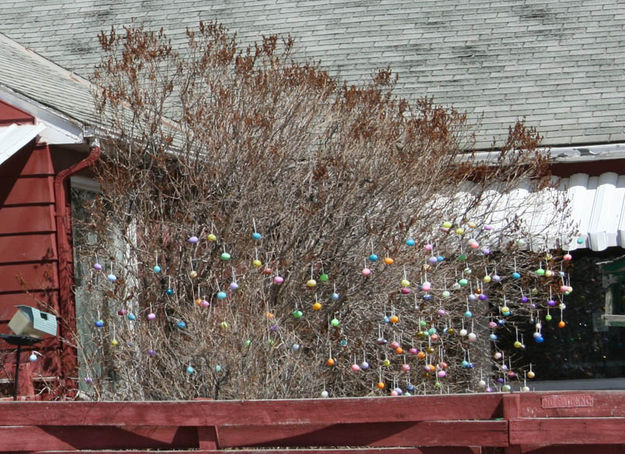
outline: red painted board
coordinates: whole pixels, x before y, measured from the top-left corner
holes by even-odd
[[[5,293],[32,290],[54,289],[58,288],[58,279],[57,264],[53,262],[49,263],[22,264],[10,265],[0,265],[0,292]]]
[[[47,146],[37,146],[35,147],[25,147],[0,166],[0,177],[7,178],[15,178],[18,176],[43,175],[54,175],[54,169],[51,157],[50,152]]]
[[[510,444],[514,445],[527,443],[538,444],[625,444],[625,417],[604,418],[585,417],[587,418],[539,418],[510,420]]]
[[[219,439],[219,447],[286,446],[447,446],[508,446],[508,428],[507,421],[421,421],[419,422],[370,423],[367,424],[301,425],[242,426],[222,426],[218,428]]]
[[[142,402],[55,402],[37,403],[38,412],[27,402],[11,403],[10,414],[4,410],[5,403],[0,403],[0,426],[13,424],[16,419],[27,425],[44,425],[53,423],[45,414],[55,414],[54,425],[134,425],[173,426],[177,425],[192,426],[223,425],[316,424],[420,421],[427,420],[461,419],[484,420],[499,416],[501,396],[497,394],[474,394],[465,395],[364,398],[241,401]]]
[[[16,311],[15,306],[20,305],[24,305],[36,307],[47,312],[57,313],[58,309],[58,290],[52,290],[45,292],[13,293],[0,294],[0,323],[9,321]],[[7,332],[1,329],[0,332]]]
[[[560,445],[551,445],[547,446],[521,446],[521,453],[526,454],[625,454],[625,445],[568,445],[564,446]]]
[[[39,234],[15,235],[0,236],[0,264],[12,263],[29,261],[39,261],[43,260],[48,261],[57,259],[56,239],[54,233],[43,233]]]
[[[185,453],[196,454],[481,454],[481,449],[478,447],[473,448],[469,447],[438,447],[416,448],[389,447],[381,448],[348,448],[324,449],[315,448],[289,449],[282,448],[278,449],[261,449],[212,450],[202,449],[187,451],[177,451],[159,450],[157,454],[181,454]],[[72,454],[120,454],[119,451],[101,450],[73,451]],[[122,454],[155,454],[154,451],[137,450],[125,451]],[[31,452],[30,454],[68,454],[67,451],[46,451]]]
[[[53,205],[48,206],[36,206],[14,207],[0,207],[0,235],[9,234],[30,233],[51,232],[55,231]]]
[[[180,449],[197,447],[197,434],[194,428],[182,427],[177,428],[171,427],[166,428],[158,427],[123,427],[58,427],[52,426],[40,427],[14,426],[12,427],[0,427],[0,448],[6,451],[66,450],[83,449],[149,449],[176,448]],[[53,419],[53,414],[48,416]]]
[[[0,196],[3,201],[3,205],[43,204],[54,202],[53,176],[36,176],[34,177],[22,177],[18,178],[8,187],[4,185],[0,185]]]
[[[625,393],[617,391],[573,391],[569,392],[558,392],[524,393],[520,394],[519,417],[552,417],[575,416],[581,417],[586,416],[604,417],[617,416],[625,417]]]
[[[31,115],[20,109],[2,101],[0,101],[0,126],[7,126],[14,123],[21,124],[34,124],[34,117]]]

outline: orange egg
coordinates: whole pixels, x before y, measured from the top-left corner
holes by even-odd
[[[396,315],[392,315],[389,319],[390,323],[395,323],[399,322],[399,317]]]
[[[563,321],[561,321],[558,323],[558,327],[560,328],[564,328],[566,325],[567,324]]]
[[[195,301],[195,303],[197,306],[201,306],[201,302],[202,302],[201,298],[197,298]]]
[[[385,388],[385,384],[382,382],[378,382],[377,384],[377,388],[379,389],[383,389]]]
[[[322,304],[319,302],[315,302],[312,306],[313,310],[315,310],[317,311],[321,309],[322,308]]]
[[[274,318],[274,314],[270,312],[268,312],[267,311],[266,316],[268,319],[272,319]]]
[[[418,351],[417,357],[420,359],[424,359],[426,357],[426,353],[424,351],[420,351],[419,353]]]
[[[390,265],[394,263],[394,259],[390,257],[385,257],[384,260],[385,264]]]
[[[399,347],[398,346],[395,350],[396,353],[399,354],[403,354],[404,352],[403,348]]]
[[[328,358],[326,362],[327,366],[331,367],[335,365],[335,360],[332,358]]]

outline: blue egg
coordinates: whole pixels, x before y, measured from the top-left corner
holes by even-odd
[[[497,323],[500,325],[505,325],[506,321],[504,319],[500,319],[496,321],[498,322]]]
[[[386,323],[390,323],[390,318],[388,316],[384,316],[383,318],[383,322]]]
[[[132,321],[136,321],[136,316],[134,314],[130,313],[130,315],[129,313],[127,317],[128,319],[128,320]]]
[[[181,329],[187,328],[185,327],[187,326],[186,323],[184,321],[178,321],[177,323],[177,327]]]
[[[219,291],[216,296],[217,296],[218,299],[222,300],[227,298],[227,293],[223,291]]]
[[[373,262],[379,261],[377,260],[379,259],[378,256],[376,254],[372,254],[369,256],[369,260]]]
[[[512,278],[515,279],[519,279],[521,278],[521,274],[517,272],[513,272],[515,273],[512,273]]]
[[[431,294],[427,293],[425,294],[424,294],[422,298],[424,298],[422,299],[426,301],[430,301],[434,298],[433,297]]]
[[[339,298],[340,297],[338,293],[333,293],[331,296],[332,300],[337,301]]]
[[[471,318],[473,314],[472,313],[471,311],[467,310],[466,312],[465,310],[464,316],[467,318]]]
[[[468,368],[469,362],[465,360],[463,360],[461,364],[463,368]]]
[[[345,339],[341,339],[339,343],[342,346],[347,346],[347,340]]]
[[[261,233],[257,232],[255,232],[252,234],[252,238],[255,240],[259,240],[263,238],[262,237]]]
[[[443,262],[445,260],[443,256],[442,255],[438,255],[437,257],[437,261],[439,262]]]
[[[415,246],[415,244],[416,244],[414,239],[410,238],[406,240],[406,245],[409,246]]]
[[[534,341],[538,343],[542,343],[544,342],[544,338],[541,336],[540,336],[533,338],[536,340]]]
[[[100,328],[104,326],[104,321],[100,320],[96,320],[94,324],[95,324],[96,327]]]
[[[172,295],[174,294],[174,290],[172,288],[168,288],[166,291],[167,296],[168,295]]]
[[[161,271],[161,267],[157,265],[156,264],[153,268],[153,271],[156,273],[160,273]]]
[[[583,239],[585,238],[580,237],[578,238],[577,239],[577,243],[579,244],[583,244],[585,240]]]
[[[189,366],[186,368],[186,372],[189,374],[191,374],[195,373],[195,369],[191,366]]]
[[[112,273],[108,275],[107,278],[110,282],[115,282],[117,279],[117,277],[113,274]]]
[[[415,390],[415,386],[410,383],[405,386],[407,391],[411,392]]]
[[[498,338],[498,336],[496,334],[492,333],[491,335],[490,333],[489,339],[493,341],[497,340]]]

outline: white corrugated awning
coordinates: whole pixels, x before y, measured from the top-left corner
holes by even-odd
[[[32,140],[41,132],[45,129],[45,126],[40,124],[34,125],[21,125],[13,124],[7,127],[0,127],[0,165],[1,165]]]
[[[610,247],[625,247],[625,175],[619,175],[613,172],[608,172],[597,176],[590,176],[586,174],[576,174],[561,180],[561,190],[566,191],[571,208],[571,216],[579,231],[579,237],[569,245],[569,249],[589,248],[595,251],[600,251]]]

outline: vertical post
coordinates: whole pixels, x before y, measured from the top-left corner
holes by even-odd
[[[518,419],[520,414],[520,394],[514,393],[503,395],[503,418],[508,422],[508,437],[510,441],[511,426],[514,420]],[[521,454],[521,445],[509,445],[509,446],[504,449],[504,454]]]
[[[216,426],[203,426],[198,428],[198,440],[199,444],[198,448],[206,450],[215,450],[219,449],[218,435]]]
[[[19,384],[19,371],[21,355],[21,345],[19,344],[17,345],[16,354],[15,376],[14,382],[13,399],[15,402],[17,399],[18,390]]]

